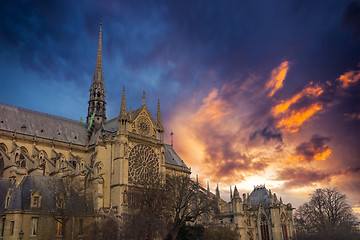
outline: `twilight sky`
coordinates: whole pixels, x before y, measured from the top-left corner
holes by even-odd
[[[283,197],[284,202],[291,202],[296,206],[306,201],[310,192],[319,187],[337,187],[348,196],[355,211],[360,215],[360,22],[360,1],[317,0],[307,1],[298,0],[250,1],[83,1],[20,1],[4,0],[0,12],[0,60],[1,102],[77,120],[87,117],[88,90],[94,73],[100,21],[103,23],[103,67],[105,81],[108,119],[116,117],[120,108],[122,85],[126,87],[127,105],[135,109],[141,105],[142,91],[146,90],[146,103],[152,113],[156,113],[157,101],[159,97],[168,141],[170,132],[174,131],[174,148],[203,183],[209,181],[213,190],[218,182],[224,200],[229,198],[229,185],[237,185],[241,192],[250,192],[254,185],[263,184]]]

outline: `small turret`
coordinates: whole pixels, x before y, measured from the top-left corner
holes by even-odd
[[[125,90],[125,86],[123,86],[122,101],[121,99],[120,113],[119,118],[122,120],[128,119],[127,110],[126,103]]]
[[[274,192],[273,197],[274,204],[277,204],[278,202],[276,194]]]
[[[234,199],[239,198],[240,198],[239,193],[237,189],[236,184],[235,186],[233,196]]]
[[[247,205],[250,209],[251,207],[251,198],[249,197],[249,193],[247,193]]]
[[[125,90],[125,86],[123,86],[123,91],[121,104],[120,109],[120,113],[118,119],[118,131],[125,131],[127,127],[127,123],[129,119],[127,111],[126,103]]]
[[[218,185],[217,183],[216,192],[216,198],[219,199],[220,199],[220,194]]]
[[[156,127],[159,134],[159,139],[162,143],[163,141],[163,134],[164,130],[162,122],[160,106],[160,101],[158,100],[157,114],[156,117]]]
[[[230,185],[230,199],[231,201],[233,197],[232,194],[232,189]]]

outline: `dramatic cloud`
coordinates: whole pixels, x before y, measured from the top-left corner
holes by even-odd
[[[87,115],[88,92],[95,66],[99,24],[103,22],[103,60],[108,120],[118,116],[122,90],[122,85],[126,86],[127,105],[134,109],[141,105],[142,90],[146,90],[146,104],[152,113],[156,113],[157,100],[160,99],[166,133],[174,132],[174,148],[195,174],[223,186],[236,184],[249,191],[257,184],[270,184],[289,196],[298,196],[294,206],[307,199],[308,191],[331,184],[342,189],[353,199],[359,199],[360,178],[358,172],[360,151],[357,143],[360,133],[360,83],[359,79],[360,45],[359,2],[331,0],[325,1],[260,1],[255,4],[251,1],[162,1],[76,1],[15,1],[5,0],[0,9],[0,67],[2,92],[0,101],[77,120]],[[167,133],[166,142],[171,141]],[[291,186],[289,192],[285,186]],[[292,166],[288,166],[290,158]]]
[[[320,103],[315,103],[307,107],[302,108],[298,110],[293,110],[291,111],[283,117],[279,119],[277,123],[277,127],[285,131],[294,133],[298,131],[300,126],[306,121],[310,119],[313,115],[320,111],[323,107],[324,106]]]
[[[313,186],[314,184],[318,184],[324,181],[330,181],[331,177],[331,174],[323,171],[313,170],[301,167],[294,167],[290,168],[285,168],[279,171],[278,172],[276,180],[280,180],[285,181],[284,188],[294,188],[306,186]]]
[[[276,91],[280,89],[283,85],[283,82],[286,77],[287,72],[289,68],[289,62],[287,61],[285,61],[281,63],[281,65],[276,68],[272,71],[271,76],[269,80],[266,85],[267,90],[271,90],[269,94],[270,97],[274,95]]]
[[[251,133],[249,137],[250,141],[252,141],[256,140],[258,136],[262,137],[264,139],[264,143],[273,139],[281,143],[283,142],[283,137],[281,132],[276,128],[272,128],[268,126],[267,126],[263,128],[263,129],[255,131],[256,132]]]
[[[324,137],[317,135],[313,135],[309,142],[304,142],[297,146],[296,149],[295,153],[287,159],[287,161],[296,162],[300,162],[305,161],[309,162],[318,160],[323,161],[327,159],[331,153],[332,152],[328,145],[326,143],[330,141],[330,139],[326,137]]]
[[[353,85],[359,81],[360,79],[360,71],[358,70],[353,70],[355,71],[350,71],[346,72],[338,78],[338,81],[340,81],[341,85],[343,88],[347,88],[352,85]]]
[[[296,94],[288,100],[284,101],[277,105],[272,108],[272,112],[275,117],[277,117],[282,114],[286,113],[290,106],[298,102],[301,98],[306,97],[310,97],[312,98],[317,97],[323,93],[323,89],[320,87],[316,85],[314,87],[312,83],[310,83],[310,85],[306,87],[300,92]]]

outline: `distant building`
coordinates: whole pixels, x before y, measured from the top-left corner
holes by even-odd
[[[172,146],[164,143],[164,131],[159,103],[158,103],[156,117],[152,116],[147,107],[144,92],[141,106],[134,110],[127,108],[125,89],[123,90],[119,116],[113,119],[107,120],[106,113],[106,94],[102,66],[102,35],[100,26],[99,40],[95,72],[91,85],[87,118],[85,123],[0,103],[0,239],[13,240],[21,238],[26,239],[61,239],[62,220],[60,212],[62,208],[57,202],[57,196],[51,189],[69,176],[86,188],[91,198],[91,206],[85,210],[75,204],[70,207],[75,211],[72,218],[66,224],[68,239],[81,239],[85,227],[94,220],[95,213],[110,211],[121,217],[127,214],[128,205],[134,201],[131,191],[143,181],[160,175],[175,174],[190,175],[191,171],[176,153]],[[239,231],[242,239],[286,239],[293,234],[292,205],[285,205],[280,202],[263,187],[255,190],[248,197],[240,198],[236,188],[229,204],[219,198],[221,214],[218,224],[228,224]],[[80,198],[75,203],[83,203]],[[67,204],[71,204],[72,196]]]
[[[249,195],[244,193],[241,197],[235,185],[233,193],[230,188],[230,202],[228,203],[220,199],[219,188],[216,189],[216,195],[219,200],[220,213],[218,218],[219,220],[218,224],[231,227],[237,231],[241,237],[240,239],[259,240],[269,240],[273,239],[284,240],[294,239],[295,231],[293,215],[292,213],[293,209],[290,203],[284,205],[280,196],[280,201],[275,194],[265,188],[265,185],[258,185],[254,189]]]

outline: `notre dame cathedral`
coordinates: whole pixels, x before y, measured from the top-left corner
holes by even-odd
[[[164,132],[159,101],[155,118],[151,115],[146,104],[144,92],[141,107],[137,109],[127,108],[124,86],[119,116],[109,121],[106,116],[106,93],[102,65],[102,33],[100,28],[95,72],[91,85],[87,118],[85,123],[0,103],[0,239],[10,240],[15,239],[62,239],[62,216],[54,217],[47,205],[50,200],[49,186],[53,183],[53,179],[59,179],[65,176],[75,176],[81,181],[85,182],[92,192],[92,204],[94,211],[110,211],[121,217],[126,212],[130,188],[155,175],[180,174],[190,177],[191,171],[174,150],[172,145],[164,144]],[[240,239],[290,239],[295,233],[291,204],[285,204],[263,186],[255,188],[251,194],[240,196],[236,189],[231,194],[229,203],[220,199],[219,204],[221,212],[216,221],[220,225],[227,225],[237,230]],[[67,231],[68,239],[81,239],[85,226],[94,220],[93,215],[85,211],[76,218],[69,219]],[[218,187],[215,194],[220,198],[220,193]]]

